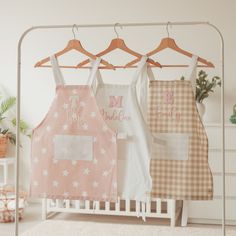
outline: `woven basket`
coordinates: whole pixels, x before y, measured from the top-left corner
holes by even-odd
[[[4,158],[6,156],[8,143],[8,136],[6,135],[1,135],[0,138],[0,158]]]
[[[5,223],[14,222],[15,220],[15,204],[16,202],[14,188],[11,186],[5,186],[1,188],[0,189],[0,223]],[[24,208],[26,204],[26,193],[23,191],[19,191],[19,211],[18,209],[19,220],[21,220],[23,218]]]

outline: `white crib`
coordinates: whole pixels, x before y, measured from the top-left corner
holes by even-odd
[[[142,206],[141,202],[129,200],[118,199],[117,203],[104,202],[94,201],[84,200],[86,201],[74,200],[54,200],[46,198],[42,200],[42,219],[46,220],[48,215],[51,213],[61,212],[68,213],[94,214],[103,215],[129,216],[136,216],[141,215],[140,211]],[[164,200],[156,198],[151,200],[149,204],[148,202],[146,205],[145,217],[170,219],[170,225],[175,227],[176,217],[176,201],[171,199]],[[125,133],[118,133],[118,139],[127,139],[127,134]]]
[[[42,219],[46,220],[49,214],[58,212],[71,213],[92,214],[105,215],[128,216],[137,216],[140,212],[140,218],[141,216],[140,210],[142,206],[140,202],[131,200],[123,200],[119,199],[116,203],[94,201],[84,200],[86,201],[75,200],[54,200],[46,198],[42,200]],[[168,199],[169,200],[152,199],[150,203],[146,204],[146,211],[145,215],[147,219],[148,217],[155,218],[161,218],[170,219],[170,225],[175,227],[176,217],[176,201]]]

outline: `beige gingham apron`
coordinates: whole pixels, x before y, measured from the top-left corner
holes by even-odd
[[[153,184],[151,196],[161,198],[168,198],[182,200],[211,200],[213,197],[213,186],[212,175],[208,163],[208,141],[207,136],[196,106],[195,97],[197,56],[193,56],[190,67],[189,65],[190,75],[184,80],[177,80],[167,81],[155,80],[150,67],[147,68],[150,79],[149,87],[148,108],[148,121],[150,129],[153,135],[153,146],[151,164],[151,173]]]

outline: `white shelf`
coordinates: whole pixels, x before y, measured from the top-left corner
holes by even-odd
[[[208,158],[210,167],[213,175],[214,189],[214,199],[211,201],[189,201],[189,217],[191,220],[191,222],[196,221],[202,223],[206,223],[208,219],[215,223],[221,220],[221,215],[222,199],[221,195],[222,191],[222,180],[221,176],[222,164],[221,146],[222,144],[221,139],[222,135],[221,130],[221,123],[218,122],[214,123],[203,122],[208,137],[209,145],[209,154]],[[236,223],[236,211],[233,210],[236,209],[236,192],[234,187],[236,182],[236,124],[233,124],[228,121],[225,124],[225,169],[226,199],[226,222],[233,222],[234,226]]]
[[[221,127],[221,123],[206,123],[208,122],[204,123],[203,121],[204,126],[207,127]],[[225,122],[225,127],[236,127],[236,124],[228,123],[230,122]]]
[[[0,165],[5,164],[5,163],[8,164],[14,164],[15,162],[15,157],[3,157],[5,158],[0,158]]]
[[[0,158],[0,166],[4,167],[3,168],[3,182],[0,182],[0,186],[6,185],[8,183],[7,179],[8,181],[8,169],[10,165],[14,165],[15,163],[15,157],[3,157],[5,158]]]

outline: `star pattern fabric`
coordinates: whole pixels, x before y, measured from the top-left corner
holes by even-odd
[[[94,97],[89,86],[68,85],[57,87],[57,95],[54,100],[49,112],[43,121],[34,131],[32,137],[32,159],[31,166],[32,166],[30,195],[33,197],[42,197],[62,199],[73,199],[103,201],[117,201],[117,190],[116,186],[117,180],[117,150],[116,135],[107,125],[103,119]],[[71,150],[70,146],[60,146],[59,151],[62,157],[68,158],[64,159],[57,158],[54,153],[54,148],[56,147],[58,136],[63,137],[67,136],[72,137],[77,136],[91,137],[92,154],[92,158],[82,160],[80,159],[70,159]],[[70,98],[78,95],[78,99],[72,109],[71,101],[76,102]],[[79,142],[80,138],[76,138],[73,145],[79,146]],[[80,155],[88,155],[85,147]]]

